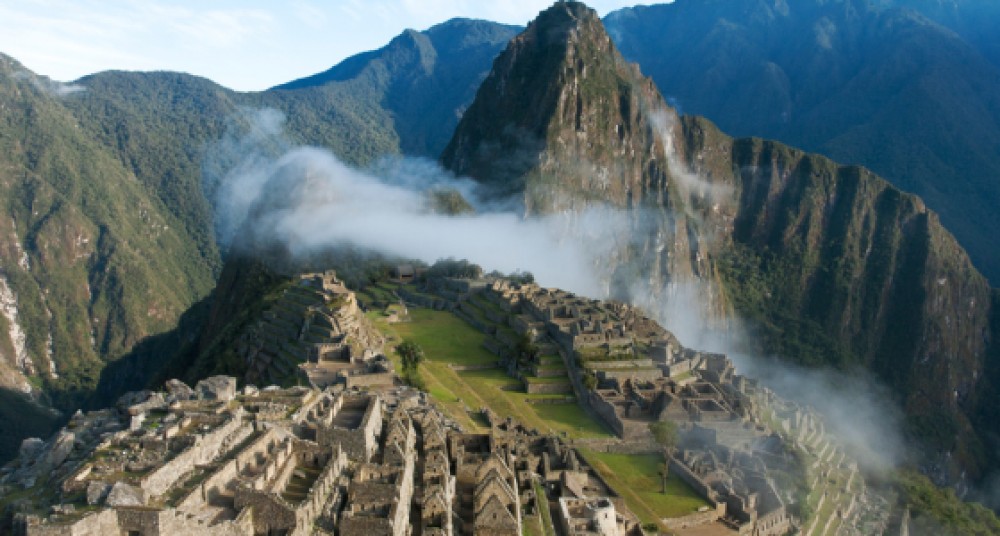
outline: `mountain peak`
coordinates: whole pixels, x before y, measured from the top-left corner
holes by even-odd
[[[666,106],[652,84],[620,56],[596,12],[579,2],[558,2],[539,15],[522,33],[513,39],[496,61],[442,156],[444,164],[458,174],[468,175],[495,189],[498,196],[523,194],[527,212],[549,212],[597,199],[625,207],[636,200],[638,182],[650,180],[651,174],[662,180],[664,171],[648,163],[662,153],[662,144],[657,144],[650,119],[650,107]]]
[[[561,44],[572,38],[575,32],[595,31],[601,35],[605,34],[603,26],[597,13],[592,9],[580,2],[569,2],[559,1],[540,13],[536,19],[529,25],[527,35],[534,29],[536,37],[541,37],[544,44]]]

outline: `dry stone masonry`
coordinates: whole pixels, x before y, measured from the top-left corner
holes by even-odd
[[[295,317],[283,304],[263,332],[297,323],[307,368],[329,364],[338,367],[331,381],[312,370],[308,387],[237,387],[237,379],[217,375],[190,387],[177,380],[167,381],[164,392],[141,391],[122,396],[115,408],[78,414],[52,440],[25,440],[20,457],[0,471],[0,491],[44,489],[35,502],[23,504],[14,526],[16,535],[97,534],[350,535],[521,535],[529,518],[568,535],[640,535],[643,526],[624,498],[581,456],[579,448],[618,454],[664,453],[651,436],[649,424],[667,420],[678,425],[678,444],[669,454],[669,470],[710,505],[683,517],[658,519],[656,523],[677,533],[776,536],[795,532],[861,534],[886,528],[886,518],[852,462],[811,410],[783,401],[767,389],[737,374],[727,356],[685,349],[672,334],[631,306],[582,298],[566,292],[502,279],[437,279],[400,283],[391,307],[401,320],[410,306],[448,309],[485,333],[484,346],[498,355],[495,366],[522,380],[526,393],[563,393],[565,397],[542,397],[549,403],[578,404],[617,433],[618,439],[585,440],[540,433],[484,408],[485,432],[467,433],[424,393],[402,386],[382,353],[383,338],[367,323],[353,294],[330,272],[299,277],[283,294],[290,303],[309,295],[313,301]],[[800,500],[786,484],[804,474],[819,503],[806,526],[788,507]],[[273,339],[248,352],[252,364],[271,355]],[[326,342],[308,338],[321,326]]]

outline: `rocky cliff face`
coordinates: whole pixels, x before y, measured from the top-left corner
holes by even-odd
[[[613,294],[628,295],[636,277],[655,282],[656,291],[664,290],[667,283],[716,278],[705,247],[722,222],[718,208],[708,201],[717,188],[728,192],[726,185],[692,184],[683,170],[673,168],[677,158],[672,126],[676,124],[676,113],[666,105],[651,81],[643,77],[636,66],[623,61],[594,12],[580,3],[559,3],[543,13],[501,53],[443,154],[443,163],[457,174],[471,176],[491,187],[499,197],[513,195],[523,202],[525,214],[574,213],[596,205],[631,210],[632,237],[617,250],[608,277]],[[717,295],[705,298],[718,304]],[[733,199],[720,199],[717,203],[729,203]],[[698,224],[708,218],[712,224]]]
[[[910,428],[938,450],[936,459],[957,458],[965,468],[977,470],[983,458],[979,432],[970,426],[989,348],[990,288],[957,243],[919,198],[903,193],[863,168],[849,167],[769,141],[729,138],[704,118],[679,118],[663,101],[653,84],[620,58],[595,13],[577,2],[559,3],[544,12],[498,58],[442,157],[446,167],[490,185],[498,194],[522,198],[526,213],[572,212],[597,203],[627,209],[633,223],[630,236],[623,236],[616,255],[606,261],[613,266],[612,291],[625,289],[636,279],[652,282],[656,292],[669,293],[673,283],[691,282],[703,289],[702,297],[716,313],[734,308],[756,327],[765,348],[801,362],[849,367],[862,364],[893,388],[908,412]]]
[[[948,0],[759,0],[680,1],[628,8],[609,14],[604,21],[626,59],[638,62],[665,95],[689,113],[707,116],[732,135],[768,137],[845,162],[861,163],[900,188],[917,194],[938,213],[987,278],[1000,279],[1000,260],[993,235],[1000,226],[1000,190],[995,179],[1000,173],[1000,146],[993,142],[1000,136],[1000,42],[994,37],[1000,9],[995,2]]]
[[[727,291],[739,312],[756,321],[766,349],[778,349],[787,358],[810,364],[832,364],[846,369],[861,364],[894,390],[905,409],[910,431],[924,438],[939,455],[955,455],[965,467],[977,471],[983,462],[980,439],[988,430],[973,431],[972,423],[993,336],[990,326],[991,288],[952,236],[917,196],[903,193],[864,168],[839,166],[827,159],[760,139],[732,139],[718,134],[714,126],[700,118],[686,118],[682,127],[686,150],[693,160],[710,154],[715,168],[732,170],[738,204],[731,233],[713,254],[722,261]]]

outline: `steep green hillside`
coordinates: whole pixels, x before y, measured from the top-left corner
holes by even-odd
[[[990,278],[1000,279],[1000,256],[993,238],[1000,226],[1000,182],[1000,73],[995,35],[999,16],[995,2],[951,0],[846,0],[818,1],[679,0],[669,5],[641,6],[612,13],[606,18],[609,31],[627,59],[638,62],[663,92],[687,113],[705,115],[733,135],[770,137],[844,162],[863,164],[902,189],[920,195],[964,245],[979,269]],[[892,6],[912,7],[954,29],[956,33],[911,10]]]
[[[73,411],[94,386],[104,364],[125,354],[143,338],[172,328],[180,314],[212,287],[217,257],[205,230],[192,231],[184,224],[193,223],[183,213],[183,202],[168,204],[170,197],[138,161],[128,166],[94,134],[96,120],[114,134],[116,126],[79,112],[86,91],[66,92],[66,88],[35,75],[10,58],[1,57],[0,66],[0,198],[3,202],[0,238],[0,270],[15,297],[16,321],[24,335],[23,341],[6,341],[0,348],[21,347],[28,360],[13,368],[33,385],[35,394],[64,410]]]
[[[759,329],[763,349],[802,363],[867,368],[893,389],[908,414],[910,430],[932,448],[931,460],[958,460],[947,477],[955,479],[963,469],[976,476],[990,460],[982,442],[997,426],[973,430],[981,393],[990,392],[989,380],[984,380],[991,348],[991,289],[959,245],[918,197],[904,193],[863,168],[841,166],[828,159],[757,138],[732,139],[706,120],[692,116],[676,120],[648,81],[623,63],[593,12],[572,1],[544,11],[500,56],[442,157],[449,168],[523,197],[528,212],[543,212],[602,201],[631,209],[644,220],[607,261],[621,272],[667,287],[699,281],[709,288],[702,299],[722,299]]]

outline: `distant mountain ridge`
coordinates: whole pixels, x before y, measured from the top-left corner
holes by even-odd
[[[406,30],[381,49],[356,55],[324,72],[275,87],[268,93],[285,90],[321,91],[332,84],[351,84],[364,86],[386,111],[399,140],[399,150],[406,154],[436,157],[447,142],[453,129],[488,71],[491,61],[507,42],[519,31],[519,27],[478,20],[458,18],[435,26],[425,31]]]

